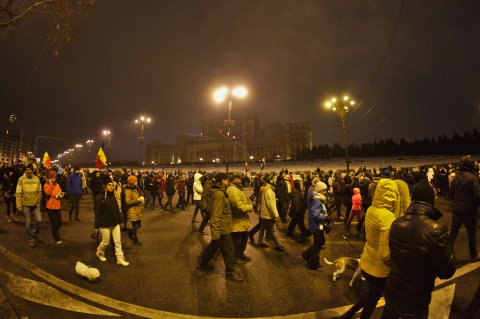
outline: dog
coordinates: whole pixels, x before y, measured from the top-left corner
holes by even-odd
[[[324,259],[325,263],[329,265],[335,265],[336,270],[333,274],[332,280],[335,282],[340,276],[347,268],[354,270],[354,274],[348,286],[352,287],[354,281],[359,275],[363,281],[365,279],[361,276],[360,259],[358,259],[347,257],[342,257],[337,259],[333,262],[328,261],[325,257]]]
[[[92,282],[96,281],[100,276],[100,271],[96,268],[90,267],[79,261],[77,261],[76,264],[75,270],[78,275],[87,279]]]

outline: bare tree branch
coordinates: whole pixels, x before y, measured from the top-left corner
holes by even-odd
[[[37,2],[28,7],[22,11],[21,11],[14,16],[14,17],[9,20],[5,22],[1,22],[0,24],[0,28],[2,27],[6,27],[17,22],[17,21],[21,19],[27,14],[34,9],[39,6],[46,5],[44,4],[56,2],[54,1],[56,0],[42,0],[44,1]]]

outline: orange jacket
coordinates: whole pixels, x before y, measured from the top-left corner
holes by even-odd
[[[46,208],[48,209],[55,210],[59,210],[61,206],[60,204],[60,200],[55,197],[63,192],[62,191],[58,183],[52,183],[51,181],[47,181],[44,186],[44,191],[46,195]]]

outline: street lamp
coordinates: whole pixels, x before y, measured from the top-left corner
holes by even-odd
[[[24,132],[25,121],[20,121],[16,115],[17,114],[10,114],[9,116],[9,120],[10,122],[15,124],[20,128],[21,132],[20,136],[18,152],[19,152],[19,157],[21,156],[23,140]]]
[[[238,86],[231,89],[225,86],[219,88],[214,91],[213,96],[214,101],[218,103],[218,104],[222,103],[226,100],[228,100],[228,119],[224,120],[224,126],[226,126],[226,134],[229,138],[232,130],[235,125],[235,121],[231,118],[232,106],[232,98],[244,99],[248,94],[247,89],[243,86]],[[231,136],[233,152],[232,155],[232,164],[235,160],[235,136]],[[228,174],[228,162],[227,162],[226,170]]]
[[[145,123],[149,123],[151,122],[151,118],[150,117],[140,116],[139,118],[135,119],[135,124],[138,124],[140,129],[140,134],[138,138],[138,143],[139,141],[140,147],[143,143],[144,139],[143,133],[144,131],[144,127]]]
[[[109,153],[111,146],[111,131],[109,130],[103,130],[103,135],[108,138],[108,140],[107,147]]]
[[[151,118],[142,115],[134,121],[139,127],[139,135],[137,139],[138,139],[139,145],[139,165],[141,161],[141,153],[142,147],[144,140],[144,128],[145,124],[150,123],[151,123]]]
[[[335,112],[339,117],[341,121],[342,125],[344,138],[345,158],[346,163],[347,175],[349,172],[349,164],[350,162],[348,153],[347,130],[346,126],[345,121],[346,116],[349,111],[349,107],[355,105],[355,101],[348,96],[344,95],[342,99],[338,99],[335,97],[333,97],[325,103],[325,107]]]
[[[91,146],[94,142],[94,140],[88,139],[86,142],[86,143],[88,147],[88,152],[92,151],[91,150]]]

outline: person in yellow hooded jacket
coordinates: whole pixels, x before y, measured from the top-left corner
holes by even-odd
[[[401,180],[381,179],[377,185],[372,204],[368,209],[365,216],[365,223],[366,241],[360,261],[360,265],[363,277],[366,279],[364,290],[360,298],[341,318],[352,318],[356,312],[363,308],[360,318],[367,319],[371,316],[384,290],[390,270],[390,260],[389,237],[390,227],[394,220],[404,215],[406,210],[410,204],[410,197],[408,185]]]

